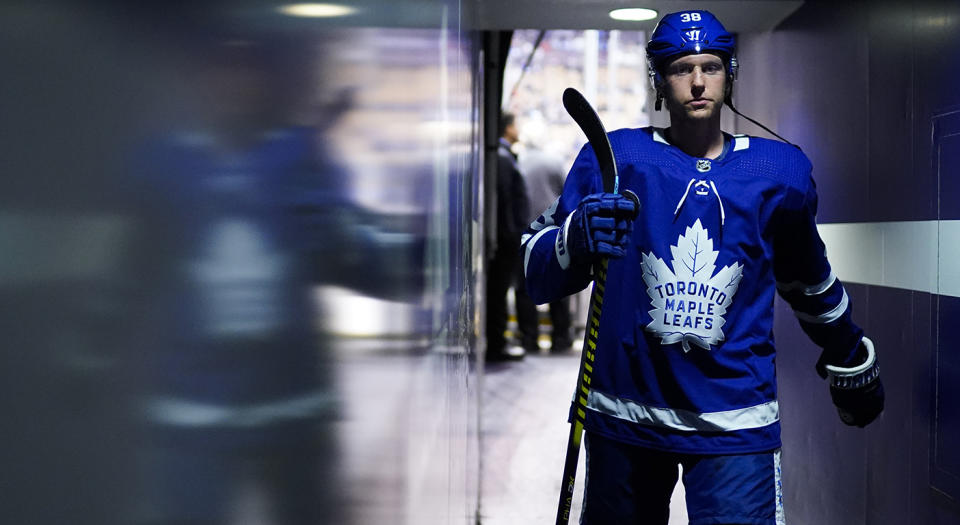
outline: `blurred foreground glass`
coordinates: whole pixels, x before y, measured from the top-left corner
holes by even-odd
[[[365,338],[391,336],[406,352],[428,348],[431,338],[461,313],[463,247],[468,249],[470,226],[462,223],[473,115],[469,75],[457,96],[438,109],[438,78],[461,44],[441,30],[442,3],[431,5],[411,29],[357,29],[358,19],[310,23],[282,15],[274,5],[246,2],[230,8],[171,3],[158,6],[25,4],[0,6],[0,55],[8,66],[0,89],[3,180],[0,187],[0,294],[3,306],[2,408],[7,416],[0,448],[4,469],[0,516],[2,523],[350,523],[355,468],[376,472],[343,438],[371,428],[343,422],[365,421],[354,396],[356,369],[343,366],[344,346]],[[359,6],[356,15],[371,24],[404,23],[415,9]],[[411,379],[389,374],[381,378],[384,397],[401,402]],[[376,446],[404,439],[411,423],[379,434]],[[454,326],[459,343],[471,327]]]

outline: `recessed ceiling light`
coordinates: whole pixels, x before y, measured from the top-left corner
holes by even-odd
[[[644,21],[654,19],[658,16],[658,12],[656,10],[644,8],[623,8],[610,11],[609,15],[612,19],[626,21]]]
[[[358,10],[352,7],[338,4],[324,3],[300,3],[286,5],[279,8],[280,12],[286,15],[298,17],[319,18],[341,17],[353,14]]]

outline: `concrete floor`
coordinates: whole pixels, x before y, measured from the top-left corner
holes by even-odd
[[[522,361],[486,365],[482,388],[481,437],[481,525],[521,525],[554,523],[569,429],[566,419],[579,365],[579,351],[557,356],[547,354],[529,355]],[[670,525],[687,525],[682,486],[679,482],[672,499]],[[581,450],[573,512],[570,523],[578,523],[583,490],[584,470],[584,454]]]

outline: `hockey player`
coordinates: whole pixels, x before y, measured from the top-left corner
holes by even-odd
[[[591,267],[604,256],[610,259],[586,419],[587,477],[582,524],[667,524],[670,499],[681,463],[690,524],[783,524],[779,455],[781,446],[773,332],[773,306],[775,290],[791,305],[805,333],[823,349],[816,371],[829,381],[830,393],[844,423],[863,427],[882,412],[884,397],[873,343],[852,320],[852,306],[842,285],[831,270],[815,222],[817,198],[808,158],[796,147],[776,141],[721,132],[720,115],[723,103],[730,104],[737,67],[734,36],[708,11],[696,10],[667,14],[657,26],[647,46],[649,70],[657,95],[657,109],[664,103],[670,115],[670,128],[619,129],[609,134],[619,171],[621,191],[628,189],[640,196],[641,208],[619,194],[603,193],[597,160],[589,144],[581,150],[567,178],[562,195],[524,234],[522,250],[529,293],[537,303],[546,303],[583,289],[591,280]]]

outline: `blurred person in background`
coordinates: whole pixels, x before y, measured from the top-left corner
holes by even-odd
[[[277,524],[349,523],[337,432],[340,405],[336,384],[336,339],[328,332],[314,295],[317,285],[330,284],[375,297],[406,301],[422,293],[424,240],[402,229],[411,225],[358,205],[351,193],[351,172],[330,152],[329,129],[354,106],[350,88],[322,94],[324,36],[251,28],[222,19],[170,23],[172,37],[157,44],[170,58],[163,76],[171,114],[134,156],[132,174],[139,293],[144,300],[136,365],[144,433],[142,476],[145,486],[140,522],[151,524],[216,524],[247,520]]]
[[[4,343],[0,404],[8,418],[0,442],[4,495],[0,500],[0,522],[40,524],[221,523],[347,523],[334,418],[338,415],[333,338],[316,328],[325,321],[312,296],[316,283],[331,283],[363,294],[400,300],[416,299],[423,287],[423,239],[407,234],[393,217],[359,206],[350,192],[350,175],[330,151],[329,130],[352,105],[350,91],[332,92],[321,71],[329,35],[286,30],[281,19],[246,19],[222,5],[148,2],[134,6],[11,2],[0,5],[0,51],[10,73],[0,87],[4,157],[0,218],[0,294]]]
[[[536,347],[536,326],[520,328],[523,348],[509,348],[505,333],[508,318],[507,295],[515,280],[519,256],[520,236],[529,221],[530,207],[525,184],[518,167],[516,156],[511,149],[519,140],[519,133],[514,113],[502,112],[499,123],[499,134],[496,189],[496,246],[488,256],[487,289],[487,361],[497,361],[522,359],[525,351],[534,351]],[[530,318],[525,316],[524,321],[529,322]]]
[[[519,158],[519,167],[525,182],[532,213],[548,209],[560,196],[566,175],[563,162],[558,156],[547,151],[542,147],[546,130],[534,125],[528,124],[524,130],[524,143],[526,147]],[[561,353],[572,349],[570,295],[549,303],[549,315],[551,323],[551,353]],[[533,351],[537,350],[537,329],[539,320],[536,305],[527,293],[522,259],[517,267],[516,303],[518,322],[526,349],[528,340],[527,330],[533,330]],[[529,217],[532,222],[537,217]]]
[[[252,512],[279,524],[306,524],[337,516],[335,445],[331,423],[334,411],[330,356],[315,327],[318,315],[311,302],[310,285],[318,280],[316,258],[323,255],[321,245],[339,234],[321,208],[342,197],[341,174],[324,163],[318,129],[298,123],[296,81],[307,60],[296,44],[274,36],[179,25],[169,50],[175,56],[168,79],[177,79],[176,118],[136,153],[132,175],[136,198],[136,253],[144,314],[139,333],[137,375],[142,386],[140,407],[144,422],[142,473],[145,499],[138,522],[154,524],[220,524]],[[251,511],[251,501],[266,502],[263,508]]]

